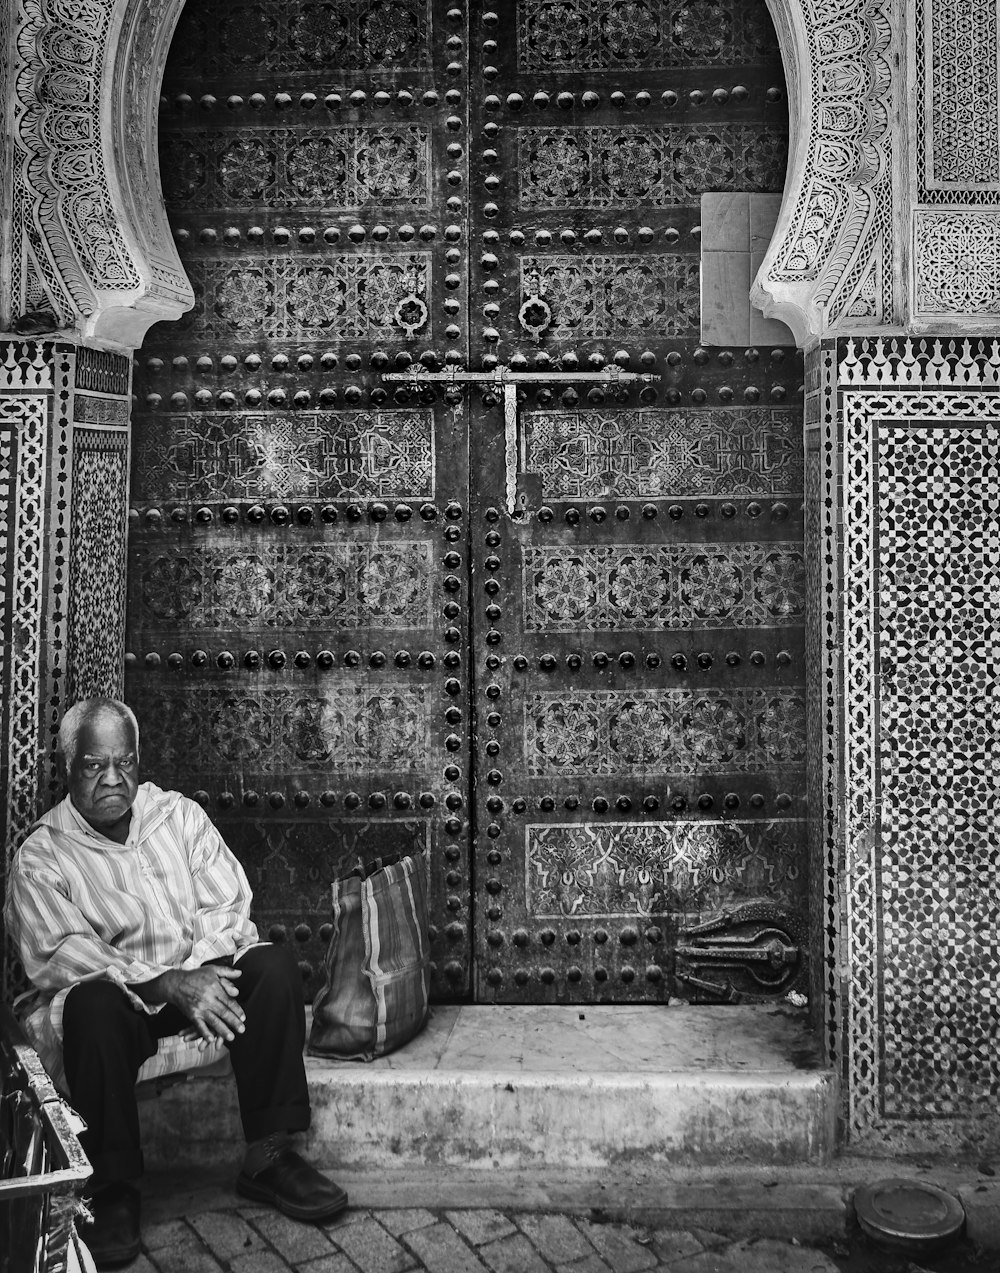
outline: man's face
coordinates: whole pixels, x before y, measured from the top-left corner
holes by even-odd
[[[119,821],[128,813],[135,799],[138,786],[138,758],[136,741],[131,726],[125,721],[111,714],[102,714],[86,722],[80,730],[76,755],[67,773],[67,785],[73,804],[87,822],[97,829],[106,828]]]

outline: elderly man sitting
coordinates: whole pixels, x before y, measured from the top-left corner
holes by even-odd
[[[34,826],[12,862],[5,913],[9,930],[62,1050],[71,1101],[88,1126],[81,1140],[93,1166],[92,1202],[96,1223],[85,1234],[99,1268],[128,1262],[140,1251],[139,1196],[133,1183],[143,1171],[134,1085],[140,1067],[166,1035],[188,1032],[207,1044],[221,1038],[230,1051],[247,1145],[237,1192],[303,1221],[325,1221],[347,1206],[347,1195],[288,1146],[288,1135],[307,1128],[311,1112],[303,1062],[304,1016],[300,971],[286,948],[261,942],[249,917],[251,894],[245,873],[200,807],[180,794],[139,782],[139,732],[132,710],[116,700],[95,697],[68,710],[58,732],[69,795]]]

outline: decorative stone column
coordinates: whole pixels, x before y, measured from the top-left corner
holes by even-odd
[[[817,816],[816,858],[823,865],[827,1003],[831,1050],[842,1059],[849,1137],[916,1152],[960,1142],[995,1146],[1000,1136],[995,1097],[1000,1084],[997,950],[997,772],[1000,705],[996,640],[1000,583],[1000,342],[990,339],[863,337],[821,342],[809,421],[814,593],[813,658],[816,698],[813,806]]]
[[[811,574],[807,645],[810,704],[809,798],[813,824],[813,929],[824,937],[812,987],[828,1059],[844,1080],[846,1136],[893,1151],[959,1142],[1000,1144],[996,929],[997,689],[996,614],[1000,575],[998,400],[1000,345],[992,338],[1000,329],[1000,144],[987,119],[996,115],[997,13],[989,4],[949,5],[946,0],[769,0],[788,69],[794,150],[777,230],[752,292],[761,309],[791,326],[806,352],[806,535]]]
[[[0,893],[11,853],[30,825],[59,792],[50,757],[58,720],[69,703],[86,694],[122,692],[131,358],[151,323],[179,317],[194,300],[170,237],[157,172],[156,123],[160,80],[181,0],[1,0],[0,91],[3,96],[3,142],[0,151],[0,723]],[[16,980],[17,969],[6,968],[7,989]]]
[[[59,781],[51,763],[55,734],[63,710],[80,696],[122,693],[131,361],[128,356],[59,342],[0,339],[0,693],[2,736],[0,829],[7,858],[42,809],[58,795]]]

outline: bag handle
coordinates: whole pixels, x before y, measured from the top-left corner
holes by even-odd
[[[350,870],[336,877],[336,882],[354,878],[364,881],[379,871],[397,864],[407,858],[425,858],[426,850],[422,847],[411,851],[405,851],[390,855],[377,857],[366,863],[360,862]]]

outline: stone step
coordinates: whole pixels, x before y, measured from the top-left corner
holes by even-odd
[[[630,1163],[789,1163],[825,1161],[836,1149],[838,1090],[834,1074],[819,1065],[803,1012],[782,1005],[699,1008],[688,1006],[478,1006],[437,1006],[426,1029],[405,1048],[371,1064],[307,1059],[307,1069],[314,1110],[306,1150],[324,1167],[398,1168],[418,1164],[510,1169],[553,1166],[592,1169]],[[140,1104],[147,1164],[155,1170],[230,1164],[239,1158],[242,1140],[233,1079],[192,1076]]]

